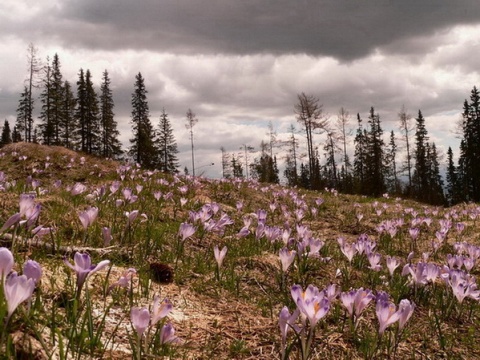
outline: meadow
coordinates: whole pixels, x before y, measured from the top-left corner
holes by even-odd
[[[479,340],[480,292],[476,283],[480,255],[479,226],[480,205],[464,204],[449,208],[434,207],[386,195],[379,199],[341,194],[332,189],[316,192],[236,179],[209,179],[147,171],[137,166],[82,155],[62,148],[19,143],[0,148],[0,278],[0,352],[5,359],[208,359],[471,359],[480,358]]]

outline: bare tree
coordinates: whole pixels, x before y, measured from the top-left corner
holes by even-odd
[[[402,171],[407,171],[408,177],[408,191],[410,191],[412,184],[412,169],[411,160],[412,158],[410,150],[410,134],[415,128],[412,122],[412,116],[408,113],[403,105],[398,115],[400,120],[399,130],[400,130],[402,135],[401,140],[405,142],[406,146],[407,159],[406,160],[406,168],[403,168]]]
[[[343,158],[346,175],[349,173],[349,169],[351,165],[348,157],[347,148],[347,143],[348,137],[352,135],[352,130],[349,126],[350,115],[348,111],[342,107],[341,107],[337,116],[336,126],[336,130],[338,133],[338,139],[343,146]]]
[[[246,178],[248,181],[249,177],[249,171],[248,173],[249,165],[249,159],[248,154],[253,152],[254,148],[255,147],[250,146],[247,144],[243,144],[240,148],[244,153],[245,166],[246,172]],[[241,154],[240,157],[242,156]]]
[[[318,174],[317,164],[313,142],[313,136],[316,130],[325,130],[327,119],[324,115],[323,110],[323,105],[319,105],[319,99],[311,95],[307,95],[304,93],[298,94],[298,102],[294,107],[297,119],[297,120],[302,126],[307,138],[307,148],[309,164],[310,185],[313,186],[316,182],[315,174]]]
[[[187,114],[186,112],[187,122],[185,125],[186,127],[190,132],[191,148],[192,168],[192,173],[194,177],[195,175],[195,171],[194,150],[194,143],[193,128],[198,121],[195,114],[193,113],[191,109],[188,109]]]

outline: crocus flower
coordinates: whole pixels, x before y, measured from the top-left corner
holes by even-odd
[[[17,213],[9,217],[0,230],[0,233],[2,233],[7,230],[11,227],[18,224],[19,223],[21,219],[21,214],[19,213]]]
[[[320,293],[316,287],[310,284],[304,292],[300,285],[294,285],[291,289],[291,294],[298,308],[308,319],[312,327],[315,327],[316,323],[327,314],[330,308],[330,303],[328,299],[323,296],[323,293]]]
[[[24,275],[19,276],[16,272],[12,272],[7,278],[4,285],[4,290],[5,298],[7,302],[7,319],[9,319],[18,306],[18,305],[27,300],[32,296],[35,287],[35,283],[33,279],[29,279]]]
[[[168,344],[179,343],[181,340],[176,336],[175,335],[175,331],[172,324],[170,323],[166,323],[162,328],[160,332],[160,343],[163,344]]]
[[[79,218],[85,230],[91,225],[92,225],[96,218],[97,218],[98,212],[98,208],[94,207],[89,207],[88,209],[84,211],[79,214]]]
[[[400,263],[397,258],[386,255],[386,264],[388,269],[391,276],[393,276],[395,270],[400,264]]]
[[[127,288],[130,283],[132,280],[133,276],[137,273],[136,269],[132,268],[129,268],[123,272],[118,281],[114,283],[109,287],[109,291],[115,287],[120,287]]]
[[[172,311],[173,307],[172,303],[167,299],[160,301],[160,297],[156,295],[154,298],[154,300],[152,312],[152,326],[165,317]]]
[[[299,329],[294,324],[300,313],[299,309],[297,308],[291,315],[288,309],[288,307],[284,306],[280,312],[279,316],[279,320],[278,322],[282,338],[282,344],[285,344],[287,335],[290,328],[293,328],[295,332],[299,333]]]
[[[179,229],[179,235],[182,239],[182,241],[184,241],[195,233],[196,229],[193,225],[186,223],[181,223]]]
[[[375,253],[371,252],[373,253],[368,253],[367,257],[370,264],[370,266],[369,268],[375,271],[379,271],[381,270],[380,259],[381,261],[381,256],[379,253]]]
[[[33,260],[27,260],[24,265],[23,270],[23,274],[29,279],[33,279],[36,284],[39,281],[41,277],[43,272],[41,267],[39,263]]]
[[[289,249],[285,247],[280,250],[279,255],[282,266],[282,272],[286,272],[294,260],[296,255],[296,251],[294,250],[290,251]]]
[[[10,250],[4,247],[0,247],[0,279],[6,280],[5,279],[12,269],[14,264],[14,259],[13,255]]]
[[[368,305],[370,301],[374,299],[373,293],[369,290],[364,290],[363,288],[359,288],[359,289],[341,293],[340,298],[344,307],[346,308],[350,316],[358,318]]]
[[[100,264],[94,265],[91,264],[91,259],[88,253],[84,253],[76,252],[74,256],[74,266],[64,257],[64,263],[69,267],[75,271],[77,275],[77,296],[79,296],[84,283],[88,276],[106,267],[111,262],[108,260],[104,260],[99,263]]]
[[[402,299],[400,302],[399,307],[398,314],[399,312],[399,330],[403,329],[406,323],[410,318],[412,315],[415,308],[415,304],[406,299]]]
[[[111,234],[111,229],[108,227],[102,227],[102,234],[104,242],[104,246],[108,247],[109,246],[111,241],[113,238]]]
[[[131,309],[131,320],[132,324],[136,331],[139,339],[140,339],[148,326],[150,321],[150,314],[147,308],[143,308],[133,307]]]
[[[379,300],[376,304],[376,313],[379,323],[379,334],[382,335],[387,327],[399,320],[400,314],[396,310],[395,304],[389,301]]]
[[[214,255],[219,269],[221,268],[223,261],[227,252],[227,248],[225,245],[220,251],[217,245],[214,248]]]

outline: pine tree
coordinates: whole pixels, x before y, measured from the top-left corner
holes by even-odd
[[[396,158],[397,150],[397,146],[395,140],[395,135],[392,129],[390,136],[390,140],[388,150],[385,157],[386,163],[386,181],[387,189],[389,192],[394,194],[399,193],[399,186],[397,176]]]
[[[230,166],[230,154],[228,154],[223,146],[220,148],[222,156],[221,158],[222,160],[222,177],[225,178],[231,178],[232,176],[232,174]]]
[[[26,100],[26,105],[25,112],[26,122],[23,129],[25,136],[25,142],[33,142],[33,132],[34,122],[33,118],[34,100],[32,94],[33,89],[39,87],[39,82],[37,79],[41,72],[42,68],[40,61],[37,55],[37,50],[34,45],[30,43],[27,50],[28,66],[27,93]]]
[[[383,131],[380,122],[380,116],[376,114],[372,106],[370,110],[369,120],[368,122],[370,127],[367,136],[366,141],[365,174],[365,181],[366,193],[369,195],[378,196],[384,193],[385,189],[385,180],[384,151]]]
[[[337,188],[338,184],[337,166],[335,158],[335,154],[337,149],[336,140],[336,135],[331,131],[327,131],[327,137],[326,142],[324,146],[325,154],[326,157],[325,170],[326,186],[328,187]]]
[[[470,93],[470,102],[465,100],[464,105],[462,129],[463,127],[463,137],[460,148],[459,169],[461,171],[460,178],[462,182],[462,186],[464,193],[463,195],[466,200],[476,202],[480,201],[480,161],[477,161],[480,157],[480,93],[475,86]]]
[[[75,133],[76,129],[77,129],[75,116],[76,100],[72,91],[70,83],[66,80],[63,87],[64,89],[64,95],[63,114],[61,126],[61,142],[66,148],[73,149],[76,142]]]
[[[158,161],[157,168],[162,171],[168,173],[178,173],[178,169],[179,165],[177,156],[178,152],[177,144],[175,139],[171,125],[167,113],[163,107],[158,127],[156,142],[156,146],[158,154]]]
[[[428,181],[427,196],[426,201],[431,204],[440,205],[444,204],[445,200],[443,189],[443,181],[440,174],[440,168],[438,159],[438,155],[435,143],[427,144],[427,165]]]
[[[297,140],[295,136],[295,129],[294,125],[290,125],[290,130],[291,134],[289,139],[284,143],[288,146],[287,150],[287,154],[285,162],[285,168],[284,175],[286,179],[289,186],[294,186],[298,185],[299,181],[297,161],[298,156],[297,155],[299,145]]]
[[[44,145],[51,145],[54,143],[55,135],[55,128],[53,120],[54,116],[53,105],[53,87],[52,68],[49,60],[47,57],[47,64],[44,70],[45,71],[43,81],[43,90],[40,96],[40,98],[42,105],[42,109],[39,117],[41,121],[38,127],[40,132],[40,136]]]
[[[18,107],[16,113],[17,111],[16,127],[19,132],[24,133],[24,138],[27,139],[28,135],[29,119],[31,118],[31,114],[29,113],[30,109],[29,94],[28,86],[24,86],[24,90],[21,94]]]
[[[2,132],[0,142],[0,146],[3,146],[8,144],[12,142],[12,139],[10,126],[8,120],[5,120],[4,123],[4,127],[3,125]]]
[[[425,120],[420,109],[416,119],[415,148],[414,155],[415,163],[412,181],[412,192],[415,198],[422,201],[426,201],[426,192],[428,192],[429,180],[427,157],[427,147],[428,133],[425,127]]]
[[[363,129],[362,120],[359,113],[357,116],[357,120],[358,126],[357,131],[354,142],[355,142],[354,165],[354,188],[357,193],[363,194],[365,193],[366,173],[366,166],[367,144],[367,136],[366,129]]]
[[[231,165],[232,173],[234,178],[243,178],[243,168],[240,162],[235,156],[235,154],[232,154]]]
[[[276,159],[271,157],[269,153],[270,148],[270,144],[267,144],[262,141],[260,146],[261,148],[261,155],[260,159],[255,159],[254,163],[251,165],[252,173],[252,177],[256,179],[260,182],[273,183],[279,183],[278,169],[276,165]]]
[[[76,100],[77,104],[75,112],[75,117],[77,128],[75,132],[75,136],[78,140],[78,147],[81,151],[86,152],[87,150],[87,109],[88,105],[85,77],[83,69],[80,69],[79,74],[79,78],[77,82],[77,96]]]
[[[105,70],[102,77],[102,82],[100,92],[100,116],[101,138],[102,146],[101,155],[107,158],[116,158],[122,154],[121,144],[118,138],[119,134],[117,127],[117,122],[115,121],[113,109],[114,105],[112,91],[110,87],[111,82],[107,70]]]
[[[90,154],[101,154],[102,141],[100,131],[100,119],[98,99],[97,95],[95,91],[91,77],[91,72],[87,69],[85,75],[86,97],[86,152]]]
[[[131,146],[129,150],[129,155],[133,157],[136,162],[146,168],[153,169],[157,161],[154,140],[154,133],[150,119],[149,108],[147,98],[147,91],[145,86],[144,79],[140,73],[137,74],[131,101],[132,107],[132,114],[133,138],[130,140]]]
[[[453,157],[453,152],[450,146],[447,152],[447,159],[446,180],[447,184],[446,188],[447,194],[447,201],[448,205],[452,205],[456,204],[460,201],[460,197],[458,177],[457,170],[454,164]]]
[[[55,54],[52,62],[51,77],[51,116],[50,120],[53,131],[53,145],[60,145],[61,143],[60,137],[62,131],[61,127],[63,122],[64,122],[63,118],[64,96],[64,92],[62,76],[60,69],[61,67],[59,58],[57,53]]]

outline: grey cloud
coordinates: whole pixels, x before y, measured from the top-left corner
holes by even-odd
[[[255,53],[305,53],[315,55],[325,55],[347,60],[363,57],[377,48],[385,46],[392,51],[400,51],[403,46],[408,51],[423,51],[422,47],[418,48],[402,41],[413,36],[425,36],[458,24],[478,23],[480,13],[480,3],[475,0],[458,2],[426,0],[379,1],[357,1],[343,0],[327,1],[305,0],[268,0],[264,1],[244,0],[222,0],[202,1],[180,0],[144,0],[140,1],[120,0],[98,0],[75,1],[64,1],[57,15],[65,20],[49,25],[38,25],[45,27],[44,33],[61,37],[66,47],[82,46],[94,48],[109,48],[154,49],[165,52],[250,54]],[[388,44],[396,44],[394,49]]]

